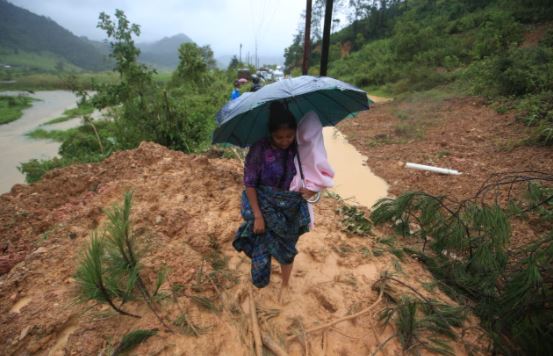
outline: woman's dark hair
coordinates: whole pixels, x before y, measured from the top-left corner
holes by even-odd
[[[295,130],[297,129],[297,124],[294,116],[283,103],[279,101],[275,101],[270,104],[269,111],[269,120],[268,124],[269,130],[272,133],[282,128],[287,128]]]

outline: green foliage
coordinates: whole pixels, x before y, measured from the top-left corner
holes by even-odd
[[[121,299],[123,303],[128,300],[134,299],[139,295],[156,316],[162,325],[167,326],[157,311],[151,294],[141,276],[141,267],[138,243],[133,233],[131,219],[132,193],[126,192],[122,206],[115,205],[105,212],[108,219],[102,238],[93,238],[86,254],[80,263],[75,277],[80,287],[80,294],[81,300],[96,300],[100,302],[107,302],[113,309],[122,314],[137,317],[120,309],[114,302],[116,298]],[[154,291],[154,296],[158,292],[165,279],[166,270],[159,271]]]
[[[25,175],[26,183],[32,183],[38,181],[45,173],[55,168],[60,168],[77,163],[89,163],[101,161],[110,155],[117,146],[113,137],[113,125],[112,121],[102,120],[94,123],[94,128],[90,125],[85,125],[75,128],[63,131],[56,130],[48,131],[42,129],[38,129],[28,134],[34,138],[51,139],[63,142],[60,147],[59,152],[60,158],[56,157],[49,160],[45,160],[33,159],[23,163],[17,168]],[[95,134],[95,130],[99,132],[100,138],[104,151],[102,151]]]
[[[79,117],[92,114],[93,110],[94,110],[93,106],[89,103],[84,104],[79,106],[75,108],[68,109],[63,112],[62,116],[52,119],[48,121],[42,125],[49,125],[63,122]]]
[[[149,338],[157,334],[157,329],[139,329],[134,331],[130,332],[124,336],[119,344],[112,354],[112,356],[120,355],[130,351]]]
[[[179,63],[177,68],[173,75],[173,81],[177,83],[182,82],[203,87],[207,86],[205,82],[208,78],[206,76],[208,69],[212,69],[214,60],[212,51],[209,46],[201,47],[198,46],[194,43],[183,43],[179,49]]]
[[[371,230],[372,226],[371,222],[366,218],[364,212],[353,206],[344,205],[338,208],[338,212],[342,215],[342,229],[347,232],[353,234],[361,236],[366,236],[371,234]]]
[[[140,34],[138,26],[129,22],[122,11],[118,10],[116,14],[117,24],[105,13],[100,14],[99,27],[106,31],[108,38],[112,39],[111,45],[116,63],[115,70],[120,74],[121,84],[98,87],[98,92],[91,100],[95,107],[99,109],[109,106],[121,105],[114,118],[114,135],[120,149],[134,148],[142,141],[147,140],[154,141],[170,148],[187,152],[197,151],[205,146],[209,139],[209,135],[214,125],[212,118],[219,107],[224,103],[227,89],[216,74],[212,73],[213,61],[213,54],[209,46],[199,47],[192,43],[184,43],[179,50],[180,63],[167,88],[163,88],[153,80],[154,72],[136,61],[139,51],[135,46],[131,36]]]
[[[118,80],[117,76],[112,72],[98,72],[92,73],[80,72],[77,74],[65,74],[19,70],[15,70],[13,76],[14,83],[0,83],[0,90],[54,90],[59,89],[74,90],[75,86],[85,89],[96,89],[96,85],[115,84]]]
[[[8,123],[16,120],[21,117],[25,108],[32,106],[33,99],[25,96],[20,95],[18,96],[0,96],[0,125]]]
[[[453,328],[461,328],[467,316],[466,308],[451,306],[423,296],[414,288],[395,278],[385,274],[378,282],[385,293],[395,304],[382,310],[379,314],[379,320],[385,324],[394,322],[396,333],[381,344],[380,349],[393,338],[398,338],[404,350],[412,351],[416,354],[422,351],[432,352],[440,354],[454,355],[453,351],[447,341],[458,339]],[[412,291],[406,295],[401,288],[401,295],[390,286],[394,283],[399,284],[403,288],[407,288]]]
[[[533,128],[533,132],[530,139],[534,142],[546,145],[553,145],[553,89],[536,95],[531,95],[521,100],[518,106],[519,113],[516,117],[521,120],[527,125]]]
[[[69,158],[57,158],[57,157],[48,160],[34,159],[22,163],[18,166],[18,170],[25,175],[25,181],[30,184],[40,180],[45,174],[51,170],[58,168],[62,168],[77,163],[92,163],[101,161],[107,157],[107,155],[96,154],[94,155],[79,156],[78,158],[73,157]]]
[[[47,139],[55,141],[62,142],[77,131],[76,129],[60,130],[46,130],[42,128],[38,128],[26,134],[29,137],[35,139]]]
[[[383,199],[377,203],[371,217],[374,224],[392,223],[400,234],[421,239],[422,251],[409,251],[419,257],[439,279],[445,282],[446,290],[451,296],[463,300],[468,297],[494,341],[496,351],[503,353],[521,352],[529,354],[548,354],[552,352],[548,342],[553,332],[553,314],[547,307],[553,295],[552,271],[550,267],[553,260],[553,187],[536,185],[533,181],[552,182],[553,178],[549,175],[537,172],[528,172],[524,177],[516,174],[492,176],[473,198],[459,202],[443,197],[437,197],[422,193],[406,193],[395,199]],[[532,219],[539,230],[546,232],[544,236],[536,241],[528,242],[517,250],[508,249],[511,235],[510,216]],[[510,200],[503,208],[496,202],[490,205],[484,204],[487,194],[504,186],[510,186],[529,181],[525,201]],[[425,248],[428,243],[433,250],[425,254]],[[511,343],[505,343],[503,339],[510,339]]]
[[[514,19],[508,12],[500,11],[492,11],[489,15],[479,26],[480,28],[476,35],[474,46],[474,53],[476,57],[481,59],[489,56],[500,55],[511,48],[516,47],[522,39],[522,26],[514,20]]]
[[[521,269],[515,272],[505,287],[505,291],[498,302],[496,313],[501,316],[499,328],[506,330],[511,330],[513,337],[523,350],[530,354],[540,355],[551,354],[553,347],[546,342],[542,343],[534,341],[539,340],[549,340],[553,334],[553,317],[548,309],[543,307],[548,305],[553,297],[553,290],[551,280],[549,279],[551,267],[553,260],[553,233],[550,232],[543,238],[528,245],[525,251],[527,256],[520,263]],[[553,221],[550,217],[549,221]]]
[[[106,75],[97,79],[71,75],[64,79],[62,87],[71,87],[81,98],[78,108],[67,112],[65,116],[83,115],[83,126],[72,130],[47,132],[43,130],[32,133],[33,137],[55,139],[62,142],[59,153],[61,157],[46,161],[35,160],[22,164],[20,170],[26,174],[28,181],[36,181],[49,169],[65,166],[77,162],[93,162],[101,160],[116,150],[136,148],[142,141],[154,141],[170,148],[187,152],[195,152],[206,148],[209,144],[210,134],[214,128],[213,116],[226,100],[228,85],[221,73],[214,70],[213,53],[209,46],[199,47],[191,43],[181,46],[181,63],[170,81],[167,73],[159,74],[136,60],[140,52],[136,47],[132,38],[140,33],[139,25],[131,24],[122,11],[116,10],[115,21],[105,13],[100,14],[99,27],[107,33],[118,78]],[[110,108],[113,114],[112,121],[94,121],[88,114],[94,109]],[[84,90],[93,88],[96,94],[90,99]]]
[[[17,75],[23,71],[26,72],[43,72],[56,73],[72,71],[73,72],[78,72],[83,70],[70,62],[61,55],[52,53],[47,51],[37,52],[22,50],[15,51],[11,48],[0,45],[0,63],[7,64],[12,67],[8,72],[13,73],[13,77],[9,78],[3,78],[6,80],[17,79]]]
[[[531,120],[536,119],[532,136],[528,143],[549,144],[553,141],[553,127],[548,110],[553,83],[553,30],[549,29],[540,41],[539,46],[521,45],[526,31],[536,30],[527,23],[542,26],[553,18],[553,8],[547,0],[535,0],[524,2],[512,0],[494,0],[490,1],[470,0],[435,1],[421,0],[399,1],[383,1],[353,0],[349,2],[352,11],[351,24],[331,36],[331,52],[342,47],[353,49],[350,54],[344,56],[330,53],[329,62],[329,75],[366,89],[383,87],[395,94],[432,89],[455,82],[460,90],[498,100],[510,99],[519,107],[519,101],[539,101],[546,104],[532,108],[537,115],[530,115]],[[285,52],[287,70],[296,74],[301,65],[303,36],[301,30],[295,36],[292,44]],[[310,64],[315,71],[319,60],[318,52],[314,50]]]
[[[113,284],[108,270],[107,272],[103,260],[105,257],[105,245],[103,239],[99,238],[94,234],[91,239],[90,244],[75,274],[75,278],[79,287],[79,299],[82,301],[94,300],[101,303],[107,303],[116,311],[120,314],[135,317],[139,317],[125,311],[114,304],[114,299],[120,294],[117,289],[113,289]]]

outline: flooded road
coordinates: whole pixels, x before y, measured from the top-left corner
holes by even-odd
[[[40,101],[33,101],[33,106],[24,110],[22,117],[15,121],[4,125],[0,125],[0,194],[8,192],[15,183],[24,183],[24,175],[17,170],[18,165],[33,158],[42,159],[47,159],[56,156],[60,145],[58,142],[54,142],[47,140],[34,140],[25,136],[25,133],[33,130],[42,124],[53,118],[60,116],[67,109],[76,106],[77,98],[71,91],[46,91],[36,92],[30,96]],[[11,92],[1,92],[2,95],[17,95],[17,93]],[[65,122],[63,126],[68,126]],[[76,125],[73,121],[72,125]]]

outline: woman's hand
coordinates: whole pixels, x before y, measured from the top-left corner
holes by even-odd
[[[265,232],[265,224],[264,220],[262,216],[258,217],[255,217],[254,221],[253,232],[253,233],[258,235],[266,233]]]
[[[317,192],[312,191],[302,187],[299,191],[304,199],[307,200],[308,200],[316,194]]]

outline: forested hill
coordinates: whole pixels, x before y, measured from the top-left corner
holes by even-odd
[[[531,91],[541,91],[549,78],[540,77],[540,72],[551,72],[546,60],[551,55],[553,20],[553,6],[551,0],[378,0],[356,0],[348,2],[351,24],[332,36],[329,59],[329,74],[365,88],[386,86],[389,91],[398,92],[425,89],[459,79],[468,79],[477,86],[481,80],[492,79],[481,91],[505,94],[519,94]],[[294,38],[293,44],[284,51],[288,70],[298,73],[301,66],[303,35],[300,30]],[[311,71],[317,74],[321,50],[319,33],[315,32],[312,42]],[[347,2],[338,0],[343,6]],[[316,0],[315,5],[322,1]]]
[[[178,50],[181,44],[193,42],[186,34],[178,34],[170,37],[165,37],[158,41],[150,43],[138,43],[137,45],[141,52],[139,59],[140,61],[154,66],[160,68],[168,68],[175,69],[179,63]]]
[[[518,118],[535,128],[532,141],[553,146],[553,7],[550,0],[357,0],[348,2],[354,22],[331,36],[328,71],[329,75],[369,90],[377,90],[386,95],[396,96],[402,93],[442,88],[484,97],[502,105],[504,110],[516,109]],[[294,38],[293,44],[285,50],[286,68],[295,75],[300,73],[303,34],[299,31]],[[320,41],[316,36],[312,39],[311,74],[318,74],[321,49]],[[323,0],[316,0],[313,4],[320,4]],[[346,0],[336,0],[343,5]]]
[[[4,0],[0,0],[0,47],[5,51],[20,51],[37,53],[48,52],[63,58],[78,67],[89,70],[100,70],[110,68],[108,59],[96,48],[85,40],[76,36],[47,17],[37,15],[31,12],[16,6]]]

